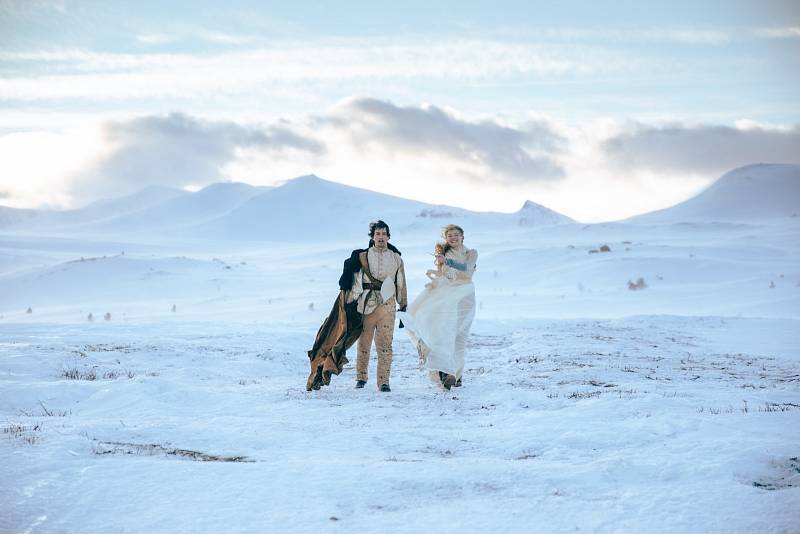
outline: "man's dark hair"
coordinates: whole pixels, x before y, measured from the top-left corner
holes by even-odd
[[[389,227],[387,223],[381,220],[377,220],[369,224],[369,237],[374,237],[375,230],[380,229],[385,229],[388,237],[391,237]]]

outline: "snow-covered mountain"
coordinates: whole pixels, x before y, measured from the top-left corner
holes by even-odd
[[[39,212],[37,210],[25,209],[21,209],[4,206],[0,206],[0,229],[6,228],[11,226],[16,225],[33,218],[37,216]]]
[[[697,195],[672,207],[630,218],[628,222],[647,223],[668,223],[702,221],[736,222],[745,223],[785,220],[791,217],[800,217],[800,165],[780,164],[757,164],[738,168],[725,174],[706,189]]]
[[[61,234],[79,231],[77,227],[84,227],[94,225],[100,226],[101,221],[133,213],[172,199],[190,194],[186,191],[162,186],[149,186],[133,194],[115,198],[99,200],[81,208],[61,211],[49,210],[40,210],[38,215],[26,221],[19,222],[13,226],[12,230],[23,232]]]
[[[117,234],[146,232],[167,233],[175,233],[186,227],[195,226],[204,222],[226,214],[251,198],[264,192],[269,187],[258,187],[243,183],[215,183],[196,192],[174,197],[137,211],[110,218],[95,226],[85,229],[97,233],[110,233]]]
[[[514,215],[518,217],[518,222],[520,226],[538,226],[560,224],[575,223],[573,219],[531,201],[527,200],[519,211]]]
[[[520,226],[547,225],[575,222],[567,217],[528,201],[519,212],[511,214],[474,212],[457,207],[429,204],[327,181],[311,174],[294,179],[281,186],[252,198],[227,214],[191,230],[194,235],[233,239],[258,240],[289,240],[323,238],[336,238],[351,239],[363,236],[370,221],[380,219],[387,221],[391,227],[411,231],[436,232],[443,224],[454,223],[482,229],[514,229]]]
[[[391,222],[393,215],[413,213],[417,206],[416,202],[323,180],[313,175],[308,175],[291,180],[281,186],[251,198],[238,207],[219,217],[199,225],[188,232],[197,237],[251,240],[294,240],[300,238],[305,240],[342,235],[351,238],[356,229],[362,234],[368,221],[379,217]]]
[[[65,228],[73,235],[44,234],[40,235],[8,234],[0,237],[0,314],[27,309],[85,308],[95,302],[120,308],[135,302],[149,303],[168,299],[187,309],[219,298],[237,314],[250,307],[254,299],[283,299],[274,314],[301,313],[311,302],[324,307],[339,274],[341,263],[352,248],[365,245],[368,222],[381,217],[391,225],[393,242],[403,251],[411,292],[417,291],[431,262],[431,252],[443,224],[456,223],[465,227],[465,243],[481,252],[476,278],[485,312],[493,317],[539,317],[618,316],[655,313],[796,317],[800,298],[798,220],[786,214],[798,197],[791,194],[796,182],[796,166],[755,166],[732,172],[692,202],[661,212],[665,224],[613,223],[582,225],[529,201],[516,213],[481,213],[448,206],[427,204],[305,176],[266,191],[243,184],[218,184],[116,217],[103,213],[97,221]],[[752,182],[780,187],[786,197],[777,208],[785,210],[783,219],[771,217]],[[739,213],[739,224],[716,220],[719,216]],[[773,224],[751,224],[754,211],[760,214]],[[629,286],[641,278],[647,290]]]
[[[80,209],[60,211],[42,211],[27,220],[17,217],[17,222],[9,226],[10,231],[46,235],[91,236],[117,236],[138,239],[154,236],[174,235],[183,228],[196,225],[227,213],[249,199],[269,189],[242,183],[217,183],[193,193],[187,191],[164,187],[150,186],[134,194],[123,197],[98,201]]]
[[[293,179],[278,187],[257,187],[242,183],[217,183],[194,193],[165,188],[148,188],[134,195],[95,203],[82,209],[59,212],[44,212],[25,223],[19,222],[9,229],[14,232],[81,237],[91,236],[145,242],[153,240],[176,239],[240,241],[289,241],[338,238],[350,240],[363,238],[370,220],[383,219],[393,228],[436,235],[440,226],[449,223],[460,224],[471,231],[486,232],[572,223],[572,219],[527,200],[517,213],[474,212],[451,206],[429,204],[324,180],[312,174]]]
[[[67,228],[73,235],[0,233],[0,471],[16,484],[0,496],[5,508],[0,524],[18,530],[106,532],[133,516],[139,530],[218,530],[221,524],[240,529],[368,530],[377,520],[392,530],[424,531],[434,525],[461,531],[475,508],[474,531],[517,531],[521,525],[547,525],[550,530],[648,531],[656,523],[666,531],[796,531],[798,496],[796,492],[800,358],[800,220],[786,217],[768,225],[667,219],[669,224],[608,223],[580,225],[529,201],[516,214],[482,213],[420,203],[332,183],[310,175],[265,192],[238,184],[220,184],[115,215],[113,206]],[[417,348],[400,329],[395,334],[391,393],[375,391],[374,373],[367,388],[355,390],[355,346],[347,352],[352,362],[320,392],[306,392],[307,352],[337,293],[342,261],[366,239],[366,222],[378,216],[392,224],[392,239],[403,251],[409,300],[423,292],[439,227],[452,221],[464,225],[467,245],[480,251],[475,281],[477,310],[468,343],[463,388],[446,393],[433,386],[418,368]],[[329,448],[341,451],[336,462],[317,462],[310,484],[298,484],[297,466],[308,462],[308,442],[318,437],[321,419],[346,432],[328,432]],[[703,210],[741,210],[742,194],[715,194],[709,189]],[[220,512],[211,518],[176,512],[174,495]],[[399,512],[419,505],[419,494],[459,497],[429,506],[413,517]],[[326,503],[311,513],[296,504],[304,499]],[[386,496],[367,507],[364,491]],[[382,473],[368,488],[363,481],[376,472]],[[609,513],[580,515],[599,506]]]

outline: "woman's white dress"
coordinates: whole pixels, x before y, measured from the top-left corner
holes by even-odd
[[[472,279],[477,259],[477,250],[461,247],[460,250],[450,249],[445,256],[447,262],[440,271],[429,270],[426,274],[431,280],[422,292],[408,307],[406,313],[398,312],[398,316],[403,322],[407,332],[419,353],[421,366],[430,371],[432,380],[439,382],[439,371],[461,378],[464,369],[466,342],[475,313],[475,290]]]

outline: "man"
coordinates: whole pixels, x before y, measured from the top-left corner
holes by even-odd
[[[389,244],[390,232],[388,225],[382,219],[369,224],[370,245],[367,251],[358,251],[358,262],[352,280],[347,302],[357,302],[357,311],[363,315],[363,330],[358,339],[356,368],[357,374],[356,388],[363,388],[367,382],[371,347],[374,339],[378,358],[377,367],[377,384],[380,391],[385,392],[391,391],[389,383],[392,358],[392,346],[396,309],[398,305],[403,312],[407,305],[407,292],[403,261],[398,250]]]

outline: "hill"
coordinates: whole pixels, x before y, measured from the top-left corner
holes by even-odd
[[[672,207],[634,217],[627,221],[641,223],[670,223],[703,221],[751,223],[785,220],[792,217],[800,217],[800,165],[778,164],[758,164],[738,168],[725,174],[706,189],[697,195]]]

